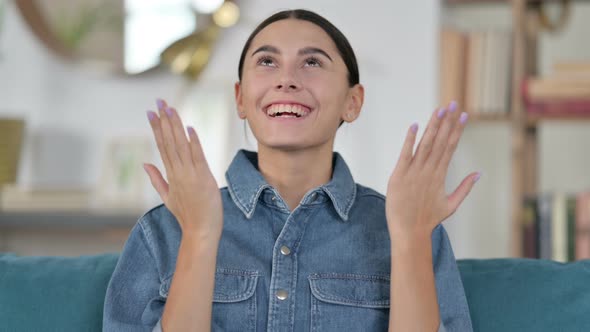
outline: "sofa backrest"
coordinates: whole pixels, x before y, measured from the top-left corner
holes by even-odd
[[[590,260],[564,264],[546,260],[518,259],[473,259],[457,260],[462,277],[475,331],[479,332],[536,331],[590,331]],[[118,254],[107,254],[72,258],[58,257],[20,257],[8,254],[0,255],[0,331],[101,331],[104,296],[109,280],[118,258]]]
[[[561,263],[549,260],[529,259],[468,259],[458,261],[475,331],[537,331],[590,331],[590,260],[584,260],[568,263]]]
[[[108,283],[118,258],[118,254],[107,254],[92,256],[83,256],[74,258],[56,257],[20,257],[10,254],[0,254],[0,331],[101,331],[104,297]]]

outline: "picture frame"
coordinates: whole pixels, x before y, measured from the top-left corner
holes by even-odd
[[[139,137],[119,136],[110,138],[105,145],[103,163],[102,162],[101,173],[93,197],[93,208],[97,209],[116,210],[126,210],[139,211],[145,208],[146,203],[145,200],[146,179],[149,180],[143,168],[143,163],[151,159],[153,154],[151,141],[146,137]]]

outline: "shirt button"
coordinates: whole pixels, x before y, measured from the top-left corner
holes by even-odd
[[[288,296],[288,292],[285,290],[278,290],[276,293],[276,297],[280,300],[285,300]]]
[[[291,251],[290,250],[287,246],[282,246],[280,250],[283,255],[289,255]]]

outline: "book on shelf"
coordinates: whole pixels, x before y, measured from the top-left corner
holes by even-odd
[[[576,223],[575,242],[575,256],[580,259],[590,259],[590,192],[580,194],[576,197],[575,212]]]
[[[552,73],[554,77],[575,77],[586,78],[590,77],[590,61],[576,60],[572,61],[557,61],[553,64],[552,69]]]
[[[523,202],[523,242],[523,256],[529,258],[536,258],[552,260],[562,262],[566,262],[584,259],[590,259],[590,191],[573,194],[569,194],[562,192],[552,192],[525,196]]]
[[[463,33],[452,29],[444,28],[441,30],[440,41],[441,45],[440,50],[439,76],[440,82],[440,101],[441,105],[447,105],[453,100],[464,106],[465,78],[465,60],[467,48],[467,36]]]
[[[524,80],[521,88],[523,100],[528,113],[537,115],[560,116],[590,116],[590,62],[559,62],[553,65],[553,73],[545,77],[530,77]]]
[[[504,30],[463,31],[450,27],[446,27],[441,30],[440,43],[440,76],[439,80],[440,90],[439,95],[441,104],[445,105],[452,100],[457,100],[468,113],[503,114],[509,111],[511,58],[511,32]]]
[[[539,256],[539,222],[536,221],[538,205],[538,199],[533,196],[525,196],[523,204],[523,239],[522,243],[523,245],[522,252],[524,257],[535,258]]]

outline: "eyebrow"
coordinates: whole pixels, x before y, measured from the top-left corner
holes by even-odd
[[[331,61],[333,61],[332,59],[326,52],[319,48],[315,47],[306,47],[298,51],[298,55],[320,54],[326,57]],[[269,45],[263,45],[256,50],[250,55],[253,56],[257,53],[262,52],[267,52],[276,54],[280,54],[280,53],[279,49],[273,46]]]

